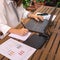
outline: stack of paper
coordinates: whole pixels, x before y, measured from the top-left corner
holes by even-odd
[[[31,47],[27,45],[17,41],[11,38],[7,40],[7,41],[0,45],[0,54],[1,54],[12,60],[28,60],[28,59],[36,50],[36,49]]]

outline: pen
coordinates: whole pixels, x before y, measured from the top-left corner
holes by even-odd
[[[22,21],[21,22],[22,26],[25,28],[26,28]]]

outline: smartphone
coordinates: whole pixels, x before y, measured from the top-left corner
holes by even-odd
[[[36,14],[39,15],[44,16],[49,14],[47,13],[44,13],[40,14]]]

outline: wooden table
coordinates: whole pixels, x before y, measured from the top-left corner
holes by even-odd
[[[47,30],[50,35],[51,33],[51,35],[50,39],[46,42],[42,48],[37,50],[29,59],[30,60],[60,60],[60,8],[57,8],[56,13],[55,13],[57,17],[56,17],[54,21],[53,26],[51,26],[49,30],[51,31],[49,31]],[[37,12],[46,13],[44,12],[48,13],[51,13],[53,11],[54,7],[45,6],[41,6],[41,7],[37,9],[34,13],[35,14]],[[7,40],[9,37],[7,35],[4,39],[0,40],[0,44]],[[0,56],[0,60],[10,60],[5,57],[1,55]]]

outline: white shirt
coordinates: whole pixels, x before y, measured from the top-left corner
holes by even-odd
[[[0,0],[0,31],[3,32],[4,35],[7,33],[8,30],[11,29],[11,27],[15,28],[20,22],[18,22],[17,17],[11,5],[10,2],[13,2],[11,0],[6,0],[6,1],[5,0]],[[26,18],[29,12],[24,9],[22,3],[21,6],[16,8],[17,11],[18,13],[19,18],[21,20],[21,18]],[[4,1],[5,1],[5,2]],[[6,2],[6,3],[5,3]]]

